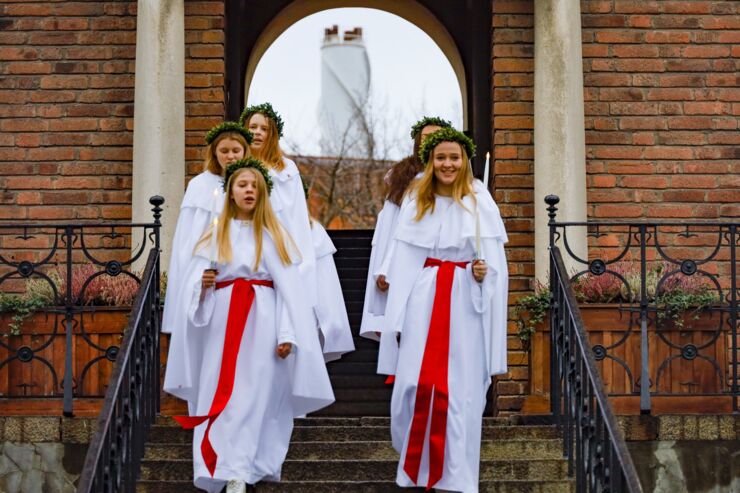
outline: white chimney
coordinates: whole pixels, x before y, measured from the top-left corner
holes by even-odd
[[[356,158],[369,158],[368,132],[365,128],[367,121],[365,114],[370,85],[370,66],[362,35],[362,29],[358,27],[344,32],[343,41],[340,37],[338,26],[334,25],[330,28],[325,29],[322,48],[321,95],[319,106],[319,124],[321,132],[321,147],[323,155],[332,156],[340,155]]]

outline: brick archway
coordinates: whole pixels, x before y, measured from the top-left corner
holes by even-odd
[[[397,15],[416,25],[434,40],[448,59],[457,77],[463,99],[463,127],[478,143],[480,156],[491,149],[491,99],[490,95],[491,61],[491,1],[471,0],[464,2],[445,0],[278,0],[268,3],[255,0],[226,0],[226,72],[225,85],[227,117],[231,119],[237,118],[244,104],[247,91],[258,62],[272,42],[289,27],[300,19],[317,12],[334,8],[351,7],[375,8]],[[476,166],[483,166],[480,159]]]

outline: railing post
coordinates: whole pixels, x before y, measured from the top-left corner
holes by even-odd
[[[160,290],[161,268],[160,262],[161,256],[158,256],[155,267],[155,277],[154,290],[151,297],[152,301],[147,308],[151,313],[152,328],[153,336],[153,359],[154,363],[152,373],[154,393],[153,397],[153,410],[155,414],[159,412],[160,408],[160,369],[161,364],[160,359],[160,327],[161,323],[160,314],[160,305],[161,295]],[[161,250],[160,241],[162,206],[166,200],[162,196],[157,195],[150,197],[149,202],[153,206],[152,210],[155,227],[155,247],[158,252]]]
[[[729,226],[730,266],[730,277],[731,281],[730,296],[730,326],[732,342],[731,344],[732,350],[731,363],[732,361],[732,383],[731,387],[733,412],[738,413],[738,349],[737,345],[738,305],[737,290],[738,292],[737,278],[738,274],[737,269],[737,244],[738,238],[737,226],[733,224]]]
[[[651,414],[650,377],[649,352],[649,342],[647,324],[649,299],[648,299],[646,282],[647,274],[646,243],[647,237],[646,224],[639,225],[640,245],[640,274],[641,278],[640,287],[640,307],[641,361],[640,384],[640,410],[641,414]]]
[[[557,210],[556,206],[560,200],[558,196],[554,195],[547,195],[544,200],[548,205],[549,248],[550,254],[549,284],[550,306],[550,388],[551,413],[557,418],[559,415],[559,388],[558,363],[556,358],[557,352],[556,346],[557,342],[556,336],[558,319],[557,314],[557,301],[555,297],[556,288],[555,269],[551,252],[555,244],[555,233],[556,229],[555,222]]]
[[[70,225],[64,228],[64,235],[66,246],[66,281],[65,304],[65,371],[63,381],[63,415],[69,417],[73,416],[73,330],[73,307],[74,303],[72,281],[73,271],[72,244],[74,240],[73,229]]]

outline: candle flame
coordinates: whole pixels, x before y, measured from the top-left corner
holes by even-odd
[[[489,159],[490,155],[490,152],[487,152],[486,155],[486,159]]]
[[[213,192],[214,197],[217,197],[219,192],[218,189],[219,188],[215,188]]]

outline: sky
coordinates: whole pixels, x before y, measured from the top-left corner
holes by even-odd
[[[285,121],[285,136],[281,144],[286,151],[306,155],[319,155],[318,105],[320,97],[321,47],[325,28],[338,24],[340,32],[361,26],[371,67],[371,98],[374,108],[382,108],[383,133],[389,136],[385,139],[389,158],[398,159],[410,153],[412,146],[409,131],[414,122],[426,115],[443,116],[459,129],[462,121],[462,105],[460,89],[451,65],[433,40],[419,28],[400,17],[380,10],[363,8],[343,8],[323,11],[304,18],[287,29],[268,49],[258,64],[248,94],[248,104],[258,104],[269,100]]]

